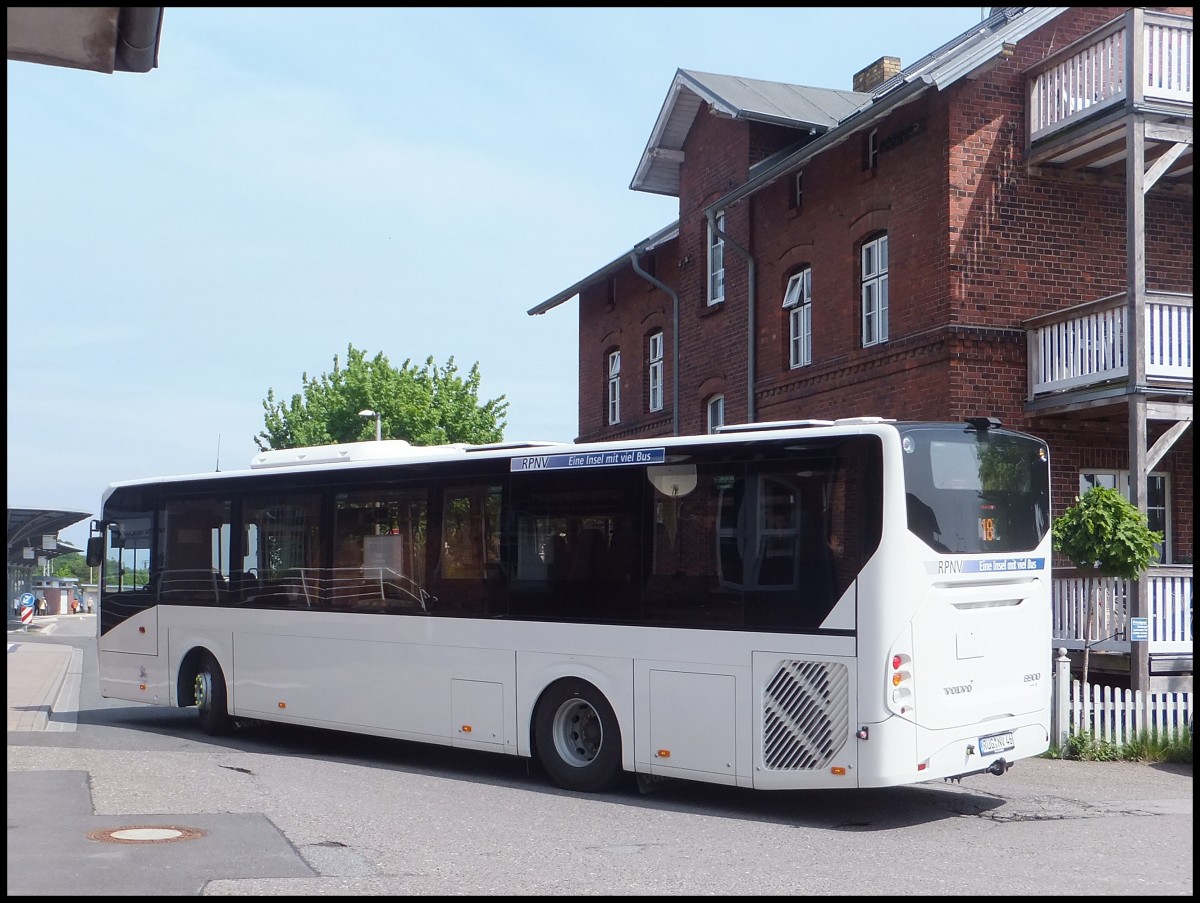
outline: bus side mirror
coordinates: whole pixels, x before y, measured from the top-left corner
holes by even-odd
[[[86,564],[90,567],[98,567],[102,565],[104,560],[104,536],[92,536],[88,538],[86,550]]]

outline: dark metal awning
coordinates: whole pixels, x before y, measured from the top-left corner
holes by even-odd
[[[46,509],[8,508],[8,562],[9,566],[34,565],[38,557],[51,558],[81,550],[57,539],[57,534],[62,530],[92,516],[86,512]],[[48,535],[56,537],[54,549],[43,548],[43,537]],[[27,557],[26,549],[31,549],[32,555]]]

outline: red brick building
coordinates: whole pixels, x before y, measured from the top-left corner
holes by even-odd
[[[888,56],[862,69],[852,86],[806,87],[679,70],[640,159],[630,188],[678,197],[679,219],[529,312],[537,315],[579,298],[579,438],[583,441],[704,432],[721,423],[863,416],[955,420],[985,414],[1050,441],[1057,513],[1093,483],[1121,486],[1165,536],[1162,567],[1130,590],[1130,613],[1163,609],[1163,655],[1191,653],[1192,467],[1192,9],[995,8],[986,20],[908,67]]]

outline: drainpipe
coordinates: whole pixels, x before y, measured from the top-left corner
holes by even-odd
[[[114,59],[114,71],[145,73],[158,66],[158,50],[162,24],[163,8],[119,7]]]
[[[756,266],[753,257],[730,236],[716,227],[715,218],[716,210],[709,209],[706,213],[709,229],[743,256],[748,265],[748,308],[747,321],[748,335],[747,358],[747,424],[756,420],[755,403],[756,340]]]
[[[672,436],[679,436],[679,356],[678,352],[679,344],[679,293],[640,267],[638,259],[639,249],[635,247],[630,254],[630,260],[634,271],[641,277],[672,297],[673,305],[673,326],[672,373],[673,397]]]

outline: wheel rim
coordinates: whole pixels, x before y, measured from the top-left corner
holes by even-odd
[[[194,696],[195,704],[203,711],[208,709],[211,698],[211,675],[206,671],[197,674],[194,683]]]
[[[562,704],[555,714],[552,725],[552,734],[557,753],[565,763],[578,767],[586,766],[595,759],[601,748],[603,740],[603,730],[599,714],[591,704],[581,699],[572,699]]]

